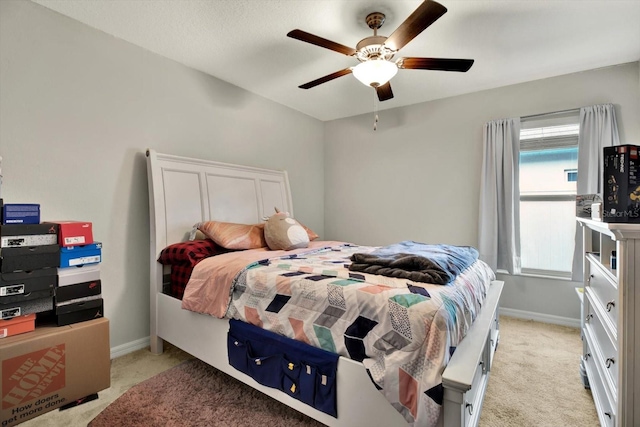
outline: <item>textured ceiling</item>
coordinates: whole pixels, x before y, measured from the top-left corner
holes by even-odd
[[[37,3],[112,35],[321,120],[329,120],[370,112],[374,109],[374,91],[348,75],[308,90],[298,89],[299,85],[358,63],[357,59],[286,37],[289,31],[297,28],[348,46],[355,46],[359,40],[373,34],[363,20],[369,12],[380,11],[388,16],[379,34],[388,36],[421,4],[420,0],[84,0],[31,0]],[[401,69],[391,82],[395,98],[378,104],[381,110],[538,79],[640,60],[640,0],[567,0],[500,0],[440,0],[449,11],[402,49],[395,57],[408,56],[476,59],[473,67],[466,73]]]

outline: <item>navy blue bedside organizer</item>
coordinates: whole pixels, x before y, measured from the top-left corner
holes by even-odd
[[[231,319],[228,337],[228,356],[230,365],[253,378],[260,384],[280,390],[292,397],[336,418],[337,416],[336,378],[338,355],[277,334],[237,320]]]

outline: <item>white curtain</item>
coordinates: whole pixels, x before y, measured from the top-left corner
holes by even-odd
[[[609,146],[620,145],[618,130],[614,107],[611,103],[580,108],[580,124],[578,146],[578,170],[577,195],[590,194],[598,194],[602,197],[603,185],[603,148]],[[582,227],[577,227],[576,234],[572,273],[572,280],[582,282],[583,278],[582,235]]]
[[[505,270],[512,274],[519,274],[521,269],[520,247],[519,184],[519,160],[520,118],[494,120],[484,125],[483,148],[483,159],[480,200],[479,237],[479,257],[495,270]]]

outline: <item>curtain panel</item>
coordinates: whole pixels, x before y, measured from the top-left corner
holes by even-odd
[[[578,144],[578,166],[577,195],[592,194],[598,194],[602,196],[603,188],[603,147],[620,145],[619,136],[614,106],[610,104],[604,104],[580,108],[580,126]],[[582,251],[583,247],[581,227],[577,227],[576,231],[572,273],[572,281],[583,282],[583,262]]]
[[[520,118],[511,118],[492,121],[485,124],[483,130],[483,161],[481,182],[479,228],[479,257],[495,270],[505,270],[511,274],[519,274],[521,270],[520,247],[519,181],[519,174]]]

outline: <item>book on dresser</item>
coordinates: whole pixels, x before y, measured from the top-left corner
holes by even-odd
[[[583,357],[581,363],[581,371],[585,371],[588,378],[588,386],[591,390],[601,426],[636,427],[640,424],[640,224],[622,223],[609,223],[583,218],[576,218],[582,229],[584,253],[584,285],[582,314]]]

